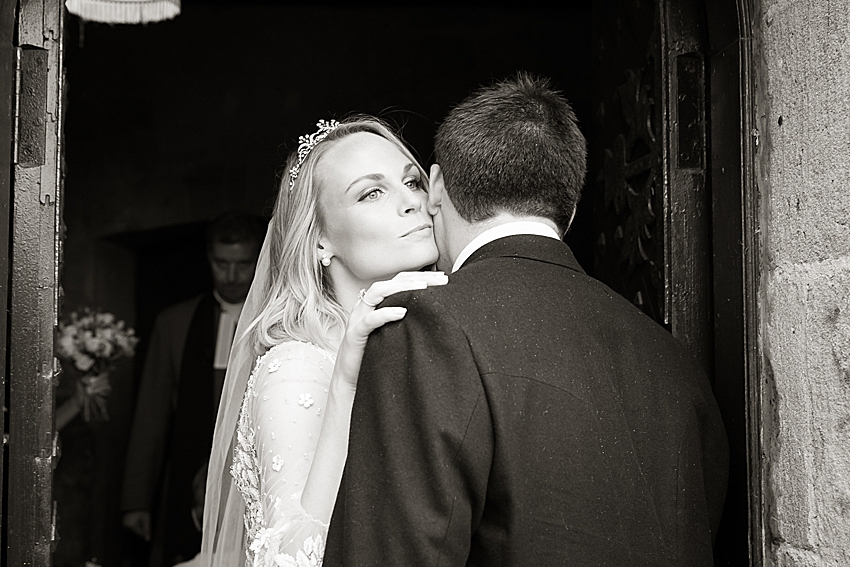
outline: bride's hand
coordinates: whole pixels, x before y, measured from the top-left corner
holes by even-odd
[[[362,357],[369,334],[374,330],[389,322],[402,319],[406,313],[406,309],[401,307],[375,307],[387,297],[399,292],[426,288],[430,286],[447,284],[448,279],[444,272],[426,271],[428,272],[401,272],[391,280],[375,282],[365,292],[361,292],[361,297],[352,309],[338,353],[334,371],[340,380],[351,387],[356,387]]]
[[[423,289],[431,285],[443,285],[449,281],[443,272],[402,272],[391,280],[376,282],[363,292],[351,311],[338,352],[332,375],[326,408],[312,466],[301,496],[301,504],[309,515],[324,522],[330,521],[346,458],[351,415],[362,358],[369,334],[377,328],[389,322],[405,317],[406,309],[401,307],[375,307],[388,296],[402,291]]]

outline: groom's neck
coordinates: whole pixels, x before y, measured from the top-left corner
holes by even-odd
[[[450,262],[445,266],[438,266],[443,270],[450,271],[453,264],[466,246],[482,233],[491,228],[508,223],[523,221],[530,221],[544,223],[560,234],[561,232],[553,220],[543,217],[527,215],[518,215],[503,211],[490,218],[480,222],[468,222],[456,214],[447,228],[447,251]]]

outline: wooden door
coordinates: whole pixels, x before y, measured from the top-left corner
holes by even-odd
[[[591,175],[596,175],[594,197],[595,275],[631,301],[686,344],[710,372],[712,365],[709,218],[710,203],[706,183],[705,51],[700,3],[692,0],[640,2],[624,1],[597,1],[594,11],[598,136],[595,154],[591,156]]]
[[[53,355],[53,340],[59,301],[59,278],[61,207],[61,164],[63,3],[58,0],[19,0],[17,8],[17,44],[14,49],[15,71],[15,115],[12,156],[11,250],[8,427],[8,468],[7,515],[4,519],[6,534],[6,565],[45,567],[50,566],[52,545],[55,538],[55,509],[52,502],[52,473],[56,450],[53,422],[54,402],[54,382],[58,366]]]
[[[629,0],[595,0],[594,9],[595,134],[591,140],[589,184],[593,189],[594,275],[628,299],[684,343],[697,357],[711,378],[730,441],[731,459],[728,496],[715,548],[716,565],[749,565],[748,541],[747,428],[745,416],[748,372],[744,352],[745,292],[741,222],[745,209],[741,183],[747,174],[739,143],[746,128],[739,90],[743,83],[737,47],[738,13],[734,1],[662,0],[636,2]],[[718,54],[728,41],[732,45],[721,59]],[[732,37],[720,39],[728,29]]]

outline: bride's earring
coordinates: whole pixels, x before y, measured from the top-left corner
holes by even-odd
[[[322,254],[320,262],[324,267],[326,267],[330,266],[331,262],[331,258],[326,254]]]

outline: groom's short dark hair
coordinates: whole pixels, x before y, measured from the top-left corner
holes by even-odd
[[[580,196],[586,173],[586,140],[578,128],[576,117],[569,103],[561,94],[550,87],[548,79],[538,78],[520,71],[516,76],[476,91],[452,110],[438,129],[435,141],[436,162],[441,166],[447,191],[458,213],[468,222],[481,222],[504,210],[519,215],[532,215],[553,219],[563,232],[567,229]]]

